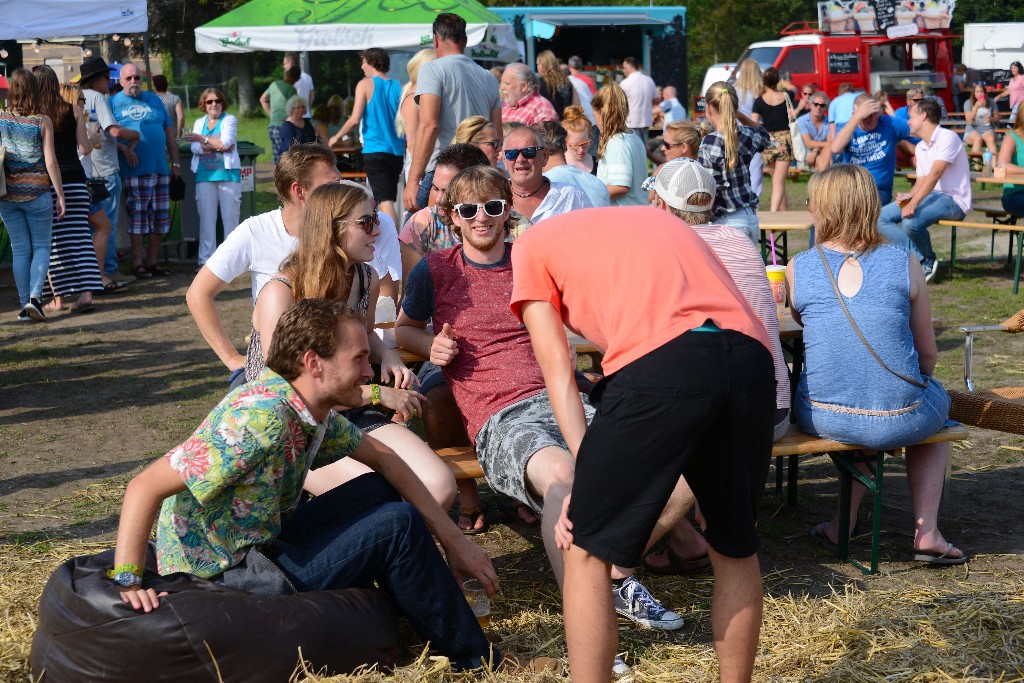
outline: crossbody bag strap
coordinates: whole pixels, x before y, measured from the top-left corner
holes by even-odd
[[[875,351],[866,339],[853,319],[846,305],[837,283],[821,246],[817,244],[816,249],[835,292],[837,298],[850,324],[863,344],[871,354],[885,370],[919,388],[923,389],[927,387],[927,383],[921,383],[916,380],[891,369]]]

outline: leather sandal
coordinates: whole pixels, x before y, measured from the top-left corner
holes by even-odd
[[[648,562],[649,558],[658,553],[650,553],[644,557],[642,563],[645,570],[653,574],[662,576],[673,575],[685,576],[704,572],[712,566],[709,555],[706,551],[702,556],[691,559],[682,558],[666,544],[664,551],[668,564],[664,566],[653,565]]]
[[[481,500],[480,505],[471,507],[459,507],[458,514],[460,518],[466,517],[470,520],[470,528],[463,529],[460,525],[460,529],[464,535],[476,535],[484,533],[489,530],[489,523],[486,516],[488,511],[487,503]],[[477,521],[483,518],[483,525],[477,529]]]

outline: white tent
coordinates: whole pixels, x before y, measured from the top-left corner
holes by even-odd
[[[27,3],[20,0],[0,0],[0,40],[29,40],[118,33],[128,34],[148,32],[147,0],[33,0]]]
[[[201,27],[195,29],[196,52],[312,51],[360,50],[377,47],[392,51],[414,52],[432,44],[431,24],[439,11],[419,4],[397,4],[389,8],[354,2],[296,4],[293,0],[252,0]],[[467,21],[467,55],[475,59],[509,62],[520,59],[512,25],[474,0],[450,0],[444,10],[457,13]]]

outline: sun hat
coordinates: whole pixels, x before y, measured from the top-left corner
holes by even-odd
[[[659,197],[669,206],[679,210],[697,212],[707,211],[712,208],[717,190],[717,184],[711,173],[698,162],[687,158],[680,158],[668,162],[660,169],[655,181],[655,189]],[[701,192],[711,197],[705,204],[690,204],[690,197]]]
[[[101,57],[94,57],[83,62],[80,69],[80,80],[85,80],[98,74],[105,73],[109,74],[110,69],[106,62]]]

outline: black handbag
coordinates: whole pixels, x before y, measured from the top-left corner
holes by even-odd
[[[87,187],[91,204],[95,204],[111,197],[112,196],[107,188],[105,182],[101,179],[95,178],[87,179]]]
[[[170,179],[169,188],[169,197],[171,201],[181,201],[185,199],[186,191],[186,184],[183,178],[179,175],[172,175]]]

